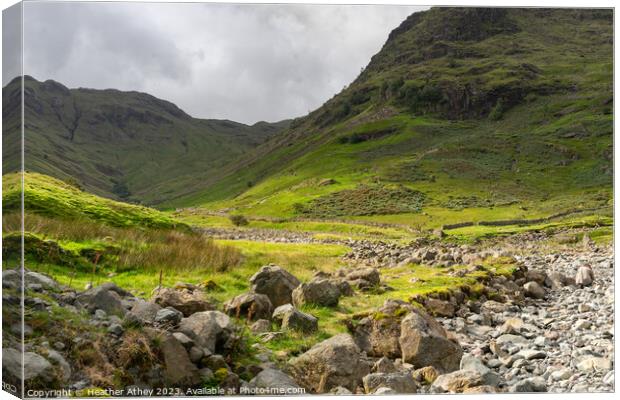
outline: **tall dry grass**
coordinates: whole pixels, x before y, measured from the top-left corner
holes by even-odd
[[[150,271],[164,270],[218,272],[229,270],[239,264],[243,257],[235,247],[218,245],[211,238],[199,233],[171,230],[161,230],[111,227],[103,224],[85,220],[61,220],[33,214],[26,214],[24,220],[24,231],[41,235],[51,239],[81,242],[105,243],[114,247],[112,264],[118,272],[133,270]],[[14,232],[20,230],[20,217],[18,213],[3,215],[3,232]]]

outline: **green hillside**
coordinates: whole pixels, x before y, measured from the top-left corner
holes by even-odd
[[[612,191],[613,45],[612,10],[604,10],[436,8],[412,15],[391,33],[385,45],[353,83],[310,115],[293,121],[290,129],[276,136],[224,170],[220,177],[210,177],[209,188],[168,205],[202,205],[209,209],[263,217],[292,218],[352,217],[356,219],[435,227],[454,222],[544,217],[573,210],[610,209]]]
[[[81,223],[76,221],[87,221],[95,223],[101,223],[115,227],[135,227],[167,229],[174,228],[187,228],[184,224],[178,222],[162,212],[146,207],[119,202],[87,193],[70,184],[48,176],[30,172],[24,174],[23,185],[23,198],[25,212],[72,222],[69,223]],[[2,188],[3,214],[10,214],[21,210],[22,185],[21,174],[16,173],[2,175]]]
[[[200,181],[213,174],[226,163],[259,144],[288,125],[287,121],[274,124],[261,122],[251,126],[225,120],[204,120],[192,118],[173,104],[144,93],[113,90],[69,89],[57,82],[51,80],[40,82],[31,77],[25,77],[24,84],[26,170],[38,172],[65,180],[71,178],[88,191],[102,196],[151,204],[173,199],[194,187]],[[21,79],[16,79],[3,88],[4,148],[3,168],[5,173],[19,170],[19,154]]]

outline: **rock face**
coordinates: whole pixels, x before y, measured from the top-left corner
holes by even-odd
[[[198,345],[208,350],[212,353],[216,353],[216,348],[227,340],[234,330],[234,325],[227,315],[218,311],[205,311],[203,312],[195,313],[188,317],[181,320],[178,330],[186,335],[193,340]]]
[[[401,323],[401,334],[399,340],[402,353],[402,357],[404,361],[412,364],[417,368],[428,366],[432,366],[443,372],[450,372],[458,369],[463,351],[460,345],[448,339],[446,332],[440,324],[431,317],[419,310],[415,310],[406,316]]]
[[[315,393],[325,393],[334,388],[341,386],[353,392],[362,382],[362,378],[370,372],[371,364],[363,358],[363,354],[349,334],[339,334],[325,341],[318,343],[309,350],[289,362],[294,376],[298,382],[308,390]]]
[[[278,266],[273,265],[264,266],[255,274],[250,279],[251,287],[251,291],[257,293],[267,295],[274,308],[282,305],[292,303],[292,293],[295,288],[300,285],[300,281],[294,276],[287,271]]]
[[[281,324],[282,330],[290,329],[308,333],[314,332],[318,330],[318,319],[310,314],[304,313],[298,310],[290,304],[286,304],[278,307],[275,310],[272,317],[275,322]]]
[[[191,290],[187,288],[182,289],[162,288],[157,290],[151,300],[162,307],[171,307],[183,313],[184,316],[187,317],[195,313],[204,311],[213,310],[214,307],[206,300],[202,291],[198,289]]]
[[[374,373],[364,376],[363,381],[364,389],[367,394],[375,393],[376,390],[380,388],[387,388],[392,390],[396,393],[416,393],[417,389],[417,386],[410,372],[394,372],[392,373]]]
[[[224,311],[231,316],[244,317],[249,320],[268,319],[272,317],[273,307],[269,299],[269,297],[263,294],[253,293],[246,293],[235,297],[225,304],[224,305]]]
[[[337,306],[338,304],[341,293],[337,285],[333,282],[327,279],[317,278],[307,283],[303,283],[296,288],[292,293],[293,303],[295,306],[299,307],[305,304],[311,304],[330,307]]]

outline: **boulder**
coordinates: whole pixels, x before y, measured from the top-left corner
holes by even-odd
[[[165,384],[174,387],[194,386],[200,384],[202,380],[198,368],[192,362],[185,348],[175,337],[170,334],[166,333],[161,338],[160,348],[164,361],[165,368],[163,372],[163,376]]]
[[[307,304],[330,307],[337,306],[341,294],[337,284],[328,279],[320,278],[316,278],[309,282],[300,284],[292,293],[293,304],[298,307]]]
[[[160,325],[175,326],[182,320],[183,316],[181,312],[171,307],[167,307],[162,309],[157,312],[155,317],[154,322]]]
[[[214,307],[209,303],[200,289],[191,290],[187,289],[160,288],[156,290],[151,300],[162,307],[171,307],[181,312],[186,317],[198,312],[213,310]]]
[[[508,392],[519,392],[523,393],[542,392],[547,392],[547,388],[546,383],[544,378],[540,377],[533,377],[529,378],[523,379],[517,382],[508,389]]]
[[[451,303],[447,301],[437,299],[429,298],[425,303],[425,307],[430,314],[434,316],[450,318],[454,317],[456,311],[456,307]]]
[[[370,372],[371,365],[364,356],[349,334],[340,334],[315,345],[308,351],[289,361],[292,372],[297,381],[308,390],[315,393],[328,393],[331,389],[341,386],[353,392],[362,382],[362,378]]]
[[[431,386],[431,392],[436,393],[462,393],[467,389],[483,385],[483,380],[479,373],[473,371],[463,370],[458,370],[450,373],[438,376]]]
[[[31,271],[25,272],[25,279],[26,285],[32,284],[41,285],[41,287],[47,290],[54,289],[59,289],[60,285],[55,280],[48,276],[43,274]]]
[[[369,286],[377,286],[380,282],[380,272],[375,268],[370,267],[366,268],[355,269],[347,274],[347,281],[355,281],[362,280],[367,282]]]
[[[394,372],[390,373],[371,373],[363,378],[364,391],[368,394],[374,393],[380,387],[392,389],[397,393],[405,394],[416,393],[417,389],[417,385],[411,374],[407,372]]]
[[[523,286],[525,293],[526,296],[537,299],[543,299],[545,296],[545,292],[543,287],[538,283],[534,281],[526,282]]]
[[[462,348],[459,344],[449,340],[446,332],[440,324],[426,313],[420,310],[415,310],[404,318],[401,324],[401,332],[399,340],[403,361],[413,364],[417,368],[428,366],[432,366],[443,372],[450,372],[458,369],[463,352]]]
[[[318,319],[311,315],[300,311],[290,304],[286,304],[276,308],[271,318],[278,324],[280,324],[283,330],[291,329],[307,333],[312,333],[318,330]]]
[[[575,284],[581,286],[590,286],[594,280],[594,275],[591,267],[587,266],[579,267],[575,276]]]
[[[98,309],[105,311],[107,314],[111,315],[124,316],[127,312],[122,302],[122,298],[128,296],[132,296],[131,294],[111,283],[106,283],[87,290],[77,295],[77,301],[86,307],[91,313]]]
[[[209,350],[211,353],[215,353],[217,347],[226,342],[234,330],[234,325],[227,315],[218,311],[205,311],[192,314],[191,317],[183,318],[179,324],[178,331],[183,333],[193,340],[199,346]]]
[[[267,295],[274,308],[285,304],[292,303],[292,293],[295,288],[300,285],[300,281],[294,276],[287,271],[278,266],[273,265],[264,266],[250,278],[251,287],[251,291],[257,293]]]
[[[547,274],[544,284],[551,289],[556,290],[574,283],[573,281],[560,272],[554,271]]]
[[[416,381],[423,383],[432,384],[436,379],[440,375],[436,368],[430,366],[420,368],[413,371],[412,375]]]
[[[358,346],[369,355],[375,357],[387,357],[393,359],[401,357],[401,350],[399,340],[401,332],[401,320],[403,316],[413,311],[414,307],[409,304],[402,302],[389,300],[373,314],[360,320],[353,326],[352,331],[353,336]]]
[[[373,366],[371,371],[374,373],[389,373],[396,372],[397,370],[394,364],[389,358],[385,357],[381,357],[378,361],[375,362]]]
[[[301,393],[299,389],[301,389],[299,385],[290,376],[279,370],[271,368],[262,370],[249,382],[255,387],[261,389],[279,389],[283,391],[283,394],[297,394]],[[260,391],[256,394],[262,394],[273,395],[274,393],[270,392],[262,393]],[[286,392],[291,390],[294,392],[288,393]]]
[[[23,365],[22,363],[22,353],[16,349],[8,348],[3,348],[2,353],[2,361],[3,379],[10,378],[11,381],[21,381],[22,375],[22,366],[23,366],[23,378],[25,382],[34,381],[48,383],[52,382],[55,377],[54,369],[50,362],[40,355],[33,352],[25,352],[23,355]]]
[[[151,302],[145,301],[141,299],[137,299],[134,303],[128,314],[124,318],[130,318],[130,314],[141,322],[150,324],[154,323],[156,315],[162,308],[158,304]]]
[[[246,293],[237,296],[224,304],[224,311],[229,315],[237,317],[244,317],[249,320],[268,319],[272,317],[273,307],[267,295],[256,293]]]
[[[460,365],[460,369],[466,371],[472,371],[478,373],[481,377],[483,385],[486,385],[496,387],[500,384],[501,379],[500,375],[494,372],[489,368],[479,359],[473,356],[467,354],[462,357]]]

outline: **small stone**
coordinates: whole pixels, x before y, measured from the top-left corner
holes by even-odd
[[[164,325],[175,326],[179,324],[183,317],[182,313],[172,307],[167,307],[159,310],[156,314],[154,321],[160,325]]]
[[[570,369],[566,368],[560,370],[552,372],[550,376],[555,381],[560,381],[569,379],[572,375],[572,373]]]
[[[576,329],[583,330],[589,329],[591,327],[591,323],[589,321],[582,319],[578,319],[580,320],[577,320],[574,326]]]
[[[547,392],[547,388],[545,380],[541,377],[535,377],[531,378],[524,379],[519,381],[509,388],[508,392],[521,392],[525,393],[530,392]]]
[[[590,357],[580,361],[577,365],[578,369],[585,372],[598,370],[599,371],[608,371],[613,368],[611,360],[603,357]]]

